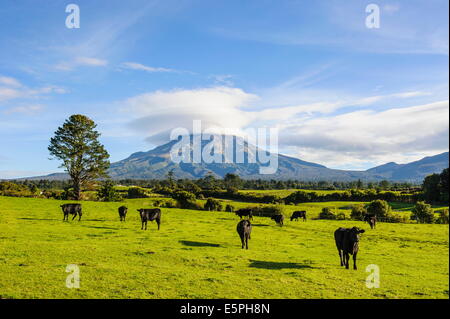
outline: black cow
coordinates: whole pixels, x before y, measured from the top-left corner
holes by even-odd
[[[69,214],[70,214],[74,215],[72,219],[73,220],[75,219],[78,214],[79,218],[79,222],[81,220],[82,212],[82,208],[81,204],[64,204],[60,206],[62,209],[64,215],[63,220],[63,221],[67,220],[68,222],[68,218]]]
[[[240,209],[236,211],[235,214],[240,217],[241,220],[243,216],[247,216],[249,220],[253,220],[252,209]]]
[[[127,212],[127,207],[125,206],[121,206],[118,208],[119,218],[120,216],[120,221],[125,221]]]
[[[144,229],[144,225],[145,223],[145,230],[147,230],[147,222],[155,220],[158,226],[158,230],[160,229],[161,217],[161,211],[158,207],[153,209],[138,209],[138,210],[140,214],[142,225],[141,230],[143,230]]]
[[[302,218],[304,222],[305,220],[306,222],[306,211],[294,211],[290,219],[292,222],[295,218],[296,221],[298,221],[298,218]]]
[[[279,215],[275,215],[270,218],[273,220],[282,227],[284,222],[284,216],[280,214]]]
[[[355,227],[352,228],[339,228],[335,231],[334,236],[340,259],[340,265],[346,267],[346,269],[349,269],[349,254],[353,255],[354,267],[355,271],[357,268],[356,263],[356,259],[359,247],[359,240],[360,234],[365,232],[365,230]]]
[[[367,221],[371,228],[372,229],[376,228],[376,225],[377,219],[375,215],[371,215],[367,214],[365,215],[363,220],[366,221]]]
[[[245,220],[241,220],[237,225],[237,231],[240,237],[242,245],[242,249],[248,249],[248,240],[250,239],[252,227],[250,222],[251,221],[243,219]]]

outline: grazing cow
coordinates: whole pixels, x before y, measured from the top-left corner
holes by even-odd
[[[252,209],[240,209],[236,211],[235,214],[240,217],[241,220],[243,216],[247,216],[249,220],[253,220]]]
[[[279,215],[275,215],[270,218],[273,220],[282,227],[283,225],[284,220],[284,216],[280,214]]]
[[[346,269],[349,269],[349,254],[353,255],[354,267],[355,271],[357,268],[356,263],[356,259],[359,247],[359,240],[360,234],[365,232],[365,230],[355,227],[352,228],[339,228],[335,231],[334,236],[340,259],[340,265],[346,267]]]
[[[369,215],[367,214],[365,215],[363,220],[366,221],[367,221],[371,228],[372,229],[376,228],[376,225],[377,219],[375,215]]]
[[[298,221],[298,218],[302,218],[304,222],[305,220],[306,222],[306,211],[294,211],[290,219],[292,222],[295,218],[296,221]]]
[[[158,226],[158,230],[160,229],[161,217],[161,211],[158,207],[153,209],[138,209],[138,210],[140,214],[142,225],[141,230],[143,230],[144,229],[144,225],[145,223],[145,230],[147,230],[147,222],[155,220]]]
[[[127,207],[125,206],[121,206],[118,208],[119,218],[120,216],[120,221],[125,221],[126,216],[127,212]]]
[[[78,214],[79,218],[79,222],[81,220],[82,212],[82,208],[81,204],[64,204],[60,206],[62,209],[64,215],[63,220],[63,221],[67,220],[68,222],[68,218],[69,214],[70,214],[74,215],[72,219],[73,221]]]
[[[245,220],[241,220],[237,225],[237,231],[240,237],[242,245],[242,249],[248,249],[248,240],[250,239],[252,227],[250,222],[251,221],[243,219]]]

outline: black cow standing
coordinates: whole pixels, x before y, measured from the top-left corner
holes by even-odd
[[[67,220],[68,222],[68,218],[69,214],[70,214],[74,215],[72,219],[73,220],[75,219],[78,214],[79,218],[79,222],[81,220],[82,212],[82,208],[81,204],[64,204],[60,206],[62,209],[64,215],[63,220],[63,221]]]
[[[377,219],[375,215],[369,215],[367,214],[365,215],[363,220],[366,221],[367,221],[371,228],[372,229],[376,228],[376,225]]]
[[[251,237],[251,233],[252,227],[250,222],[251,221],[243,219],[245,220],[241,220],[237,225],[237,231],[240,237],[242,245],[242,249],[248,249],[248,241]]]
[[[346,269],[349,269],[349,255],[353,255],[354,267],[355,271],[357,268],[356,263],[356,259],[359,247],[359,240],[360,234],[365,232],[365,230],[360,229],[356,227],[350,228],[352,229],[346,228],[339,228],[335,231],[334,236],[340,259],[340,265],[346,267]]]
[[[153,209],[138,209],[138,210],[140,214],[142,225],[141,230],[143,230],[144,229],[144,225],[145,223],[145,230],[147,230],[147,222],[155,220],[158,226],[158,230],[160,229],[161,217],[161,211],[158,207]]]
[[[273,220],[282,227],[284,222],[284,216],[280,214],[281,215],[275,215],[270,218]]]
[[[118,208],[119,218],[120,216],[120,221],[125,221],[127,212],[127,207],[125,206],[121,206]]]
[[[236,211],[235,214],[240,217],[241,220],[243,216],[247,216],[249,220],[253,220],[253,218],[252,209],[240,209]]]
[[[296,221],[298,221],[298,218],[302,218],[304,222],[305,220],[306,222],[306,211],[294,211],[290,219],[292,222],[295,218]]]

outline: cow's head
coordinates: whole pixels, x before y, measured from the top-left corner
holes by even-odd
[[[350,229],[350,236],[352,241],[358,242],[360,238],[360,234],[365,232],[365,230],[364,229],[360,229],[356,227],[352,227],[354,228]]]

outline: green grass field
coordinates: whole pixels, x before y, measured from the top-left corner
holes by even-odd
[[[238,219],[233,213],[197,211],[163,208],[161,230],[157,232],[155,223],[149,223],[148,231],[141,231],[137,208],[148,207],[151,203],[149,199],[126,200],[129,211],[126,223],[119,222],[117,207],[125,203],[83,202],[83,217],[81,221],[62,222],[61,201],[41,199],[0,197],[0,298],[449,298],[449,225],[428,225],[379,223],[375,231],[362,222],[314,220],[294,222],[286,221],[285,227],[281,228],[268,218],[256,217],[248,251],[241,249],[236,229]],[[366,230],[361,239],[357,271],[341,268],[333,237],[334,229],[341,227],[359,226]],[[80,269],[81,285],[80,289],[70,289],[65,286],[67,264],[78,264]],[[368,289],[364,283],[368,274],[365,269],[370,263],[380,266],[380,288]],[[352,203],[312,203],[296,206],[291,208],[319,211],[320,205],[346,207]],[[233,203],[238,206],[244,203]]]

